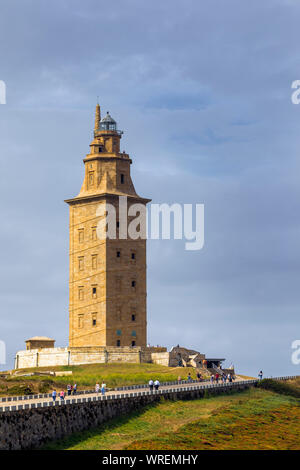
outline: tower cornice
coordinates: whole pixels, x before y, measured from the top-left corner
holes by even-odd
[[[70,205],[81,204],[79,203],[86,202],[95,202],[98,200],[113,198],[115,199],[125,195],[129,201],[134,202],[138,202],[144,204],[146,204],[152,201],[152,199],[144,198],[137,196],[133,196],[123,193],[101,193],[103,194],[99,194],[84,196],[77,197],[70,199],[64,200],[64,202]]]
[[[88,154],[83,160],[84,164],[85,163],[92,161],[108,161],[115,160],[126,161],[132,163],[132,161],[128,154],[119,154],[117,155],[112,153],[110,154],[108,153],[104,154],[101,153],[97,154]]]

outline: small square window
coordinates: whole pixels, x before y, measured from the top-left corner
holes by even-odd
[[[121,253],[122,252],[118,251],[116,253],[117,258],[120,258],[121,257]]]
[[[136,287],[136,281],[132,281],[131,284],[131,285],[133,288]]]
[[[132,347],[135,347],[136,346],[136,342],[134,341],[132,341],[131,344]]]
[[[121,330],[117,330],[116,332],[117,336],[121,336]]]
[[[132,252],[131,255],[131,259],[134,260],[136,259],[135,253]]]
[[[131,319],[133,322],[136,321],[136,316],[137,315],[133,314],[131,315]]]

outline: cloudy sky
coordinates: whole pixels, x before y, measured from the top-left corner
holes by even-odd
[[[291,341],[300,338],[299,320],[300,228],[299,213],[300,191],[300,107],[291,103],[291,82],[300,78],[299,31],[300,2],[295,0],[210,1],[206,2],[169,0],[150,2],[138,0],[66,0],[2,0],[0,6],[0,77],[7,85],[7,105],[0,105],[0,200],[1,220],[0,243],[1,256],[0,275],[1,316],[0,337],[7,344],[7,363],[2,369],[12,366],[15,351],[25,348],[24,340],[37,334],[54,337],[58,346],[66,345],[68,338],[68,206],[62,201],[78,194],[83,178],[82,159],[89,150],[97,94],[103,111],[109,110],[124,133],[121,146],[133,157],[132,175],[137,192],[155,203],[205,203],[205,246],[200,252],[185,251],[183,241],[148,241],[148,307],[149,343],[169,346],[178,344],[194,348],[211,356],[226,357],[240,372],[256,375],[261,368],[268,374],[299,374],[300,367],[291,363]]]

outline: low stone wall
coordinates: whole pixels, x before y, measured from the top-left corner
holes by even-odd
[[[38,367],[70,366],[74,365],[98,363],[139,363],[152,362],[152,357],[159,350],[158,354],[168,355],[165,348],[118,347],[68,347],[64,348],[46,348],[40,349],[19,351],[16,355],[15,362],[15,369],[20,369]]]
[[[170,366],[170,353],[168,352],[159,352],[157,353],[153,353],[151,354],[151,358],[153,363],[165,366]]]
[[[251,383],[237,383],[224,386],[214,386],[203,387],[199,385],[188,389],[177,389],[163,390],[153,393],[145,392],[135,393],[133,397],[127,395],[121,398],[99,397],[95,400],[87,399],[82,403],[60,404],[40,408],[24,409],[17,411],[8,411],[0,413],[0,450],[36,449],[49,441],[60,439],[76,432],[94,428],[111,419],[141,409],[147,405],[159,402],[162,396],[166,399],[173,400],[187,400],[201,398],[210,394],[220,394],[243,390],[250,387]]]
[[[67,348],[47,348],[41,349],[19,351],[16,355],[14,369],[24,368],[28,368],[48,366],[54,366],[59,363],[61,365],[68,365],[68,359]]]

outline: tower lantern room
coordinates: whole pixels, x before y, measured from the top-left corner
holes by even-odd
[[[107,112],[106,116],[102,119],[101,120],[99,124],[99,130],[109,131],[116,131],[117,129],[117,124],[115,120],[111,117],[108,111]]]

